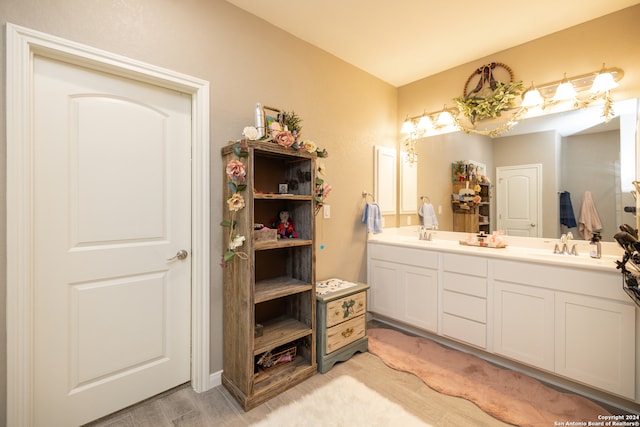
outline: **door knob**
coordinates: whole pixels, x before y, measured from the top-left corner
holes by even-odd
[[[537,225],[533,223],[530,224],[531,227],[535,227]]]
[[[172,257],[167,259],[167,261],[172,261],[177,259],[180,260],[186,259],[188,255],[188,253],[186,250],[182,249],[178,251],[175,256]]]

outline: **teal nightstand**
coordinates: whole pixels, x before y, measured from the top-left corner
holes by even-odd
[[[316,295],[317,303],[316,307],[317,323],[317,363],[319,372],[324,373],[331,369],[335,363],[349,359],[356,352],[366,352],[368,348],[368,340],[366,332],[367,290],[370,285],[359,283],[347,282],[340,279],[330,279],[316,283]]]

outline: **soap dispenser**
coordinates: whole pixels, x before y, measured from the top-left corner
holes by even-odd
[[[590,256],[593,258],[601,258],[601,237],[599,232],[594,232],[591,239],[590,244]]]

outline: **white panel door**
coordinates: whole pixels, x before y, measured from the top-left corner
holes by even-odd
[[[34,240],[34,389],[35,426],[70,426],[82,424],[190,380],[190,258],[168,260],[181,249],[190,254],[191,209],[190,186],[191,96],[173,91],[37,56],[34,61]]]
[[[506,234],[511,236],[534,237],[542,237],[541,214],[541,165],[523,165],[517,166],[500,167],[496,169],[497,186],[496,193],[498,220],[498,229],[505,230]]]

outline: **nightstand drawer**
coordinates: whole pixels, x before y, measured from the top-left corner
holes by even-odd
[[[363,314],[366,312],[366,292],[364,291],[359,293],[335,300],[327,303],[326,308],[326,326],[329,328],[341,322],[354,318]]]
[[[357,340],[365,336],[365,316],[362,315],[327,329],[326,334],[326,354],[328,354],[343,347],[348,344]]]

